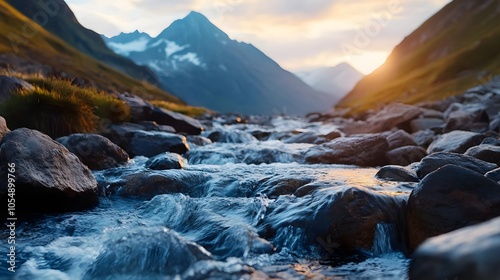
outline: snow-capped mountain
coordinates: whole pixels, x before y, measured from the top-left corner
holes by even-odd
[[[331,96],[315,90],[291,73],[285,70],[259,50],[252,45],[233,40],[200,13],[191,12],[186,18],[176,21],[155,38],[143,33],[122,34],[105,40],[108,46],[116,52],[128,57],[140,65],[148,66],[156,72],[165,87],[191,105],[203,106],[221,112],[239,112],[249,114],[269,114],[278,113],[299,114],[330,109],[334,102]]]
[[[342,63],[334,67],[323,67],[307,71],[296,72],[296,75],[309,85],[315,89],[329,94],[335,97],[336,102],[337,101],[344,97],[348,92],[352,90],[357,83],[365,76],[347,63]]]

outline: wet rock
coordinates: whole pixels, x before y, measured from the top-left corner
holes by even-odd
[[[407,146],[403,147],[397,148],[386,153],[387,164],[404,166],[408,165],[412,163],[421,161],[427,154],[426,150],[421,147],[415,146]]]
[[[67,149],[78,157],[80,161],[92,170],[102,170],[117,167],[125,163],[129,160],[128,154],[118,146],[113,143],[108,139],[102,136],[94,134],[72,134],[72,135],[56,139],[56,141],[64,145]]]
[[[452,165],[447,165],[425,177],[412,192],[408,202],[408,234],[409,246],[412,251],[426,239],[435,236],[500,216],[500,185],[478,173],[468,169]]]
[[[449,107],[445,113],[445,117],[446,125],[444,129],[445,132],[448,132],[456,130],[474,131],[479,132],[486,131],[489,127],[489,118],[485,110],[485,106],[477,103],[464,105],[459,103],[455,103]]]
[[[388,165],[390,166],[385,166],[380,169],[375,176],[377,178],[383,180],[401,182],[418,182],[420,181],[415,171],[409,168],[404,167],[395,165]]]
[[[495,138],[491,137],[487,137],[489,138],[485,138],[481,144],[483,145],[487,145],[500,146],[500,139]]]
[[[144,128],[140,130],[151,131],[156,131],[172,133],[176,133],[176,129],[171,126],[165,125],[158,125],[156,122],[152,121],[144,121],[136,123]]]
[[[366,122],[360,122],[347,125],[341,129],[347,135],[370,133],[378,133],[390,130],[394,128],[401,128],[409,131],[409,122],[417,117],[421,114],[421,109],[415,106],[395,103],[387,106],[377,113],[366,120]]]
[[[272,133],[273,132],[269,131],[255,130],[257,131],[252,131],[251,134],[254,137],[258,140],[261,141],[265,141]]]
[[[500,182],[500,168],[499,168],[492,170],[486,173],[485,176],[486,177],[497,182]]]
[[[167,110],[162,108],[154,107],[151,113],[150,119],[156,122],[161,125],[168,125],[174,127],[177,132],[185,133],[189,135],[199,135],[203,131],[203,127],[199,121],[185,115]]]
[[[402,130],[399,130],[392,133],[387,136],[387,141],[389,145],[389,150],[394,150],[394,149],[406,146],[417,146],[417,145],[411,136],[406,131]]]
[[[3,164],[0,168],[0,176],[5,179],[0,182],[0,198],[6,202],[8,191],[7,181],[8,174],[13,174],[15,178],[16,213],[26,212],[55,211],[66,211],[79,210],[94,206],[98,204],[97,191],[97,182],[88,168],[82,164],[77,157],[60,144],[54,141],[48,136],[36,131],[25,128],[21,128],[6,134],[0,142],[0,160]],[[14,170],[9,164],[15,164]]]
[[[457,130],[442,135],[429,146],[427,150],[429,154],[439,152],[464,153],[471,147],[478,145],[482,142],[485,137],[478,133]]]
[[[424,148],[427,148],[437,137],[435,132],[431,130],[421,130],[423,131],[419,131],[412,134],[412,137],[416,144]]]
[[[157,132],[137,131],[133,130],[133,131],[126,133],[123,138],[118,138],[113,137],[111,140],[117,141],[119,145],[132,157],[141,156],[151,157],[166,152],[172,152],[182,154],[189,150],[189,146],[186,141],[185,137],[180,135],[162,132]]]
[[[500,260],[498,257],[500,254],[500,217],[477,225],[464,228],[429,239],[420,246],[414,253],[409,272],[410,279],[418,280],[448,279],[472,279],[481,280],[500,279]]]
[[[267,178],[258,183],[257,190],[258,193],[261,193],[272,199],[276,198],[281,195],[290,195],[294,194],[297,190],[305,185],[314,181],[314,178],[288,178],[288,176],[276,176],[278,177]],[[258,195],[254,192],[254,196]]]
[[[154,171],[152,170],[127,174],[118,177],[110,176],[114,170],[100,174],[99,179],[99,187],[104,188],[102,192],[108,194],[114,194],[126,197],[132,197],[151,198],[157,195],[164,194],[170,194],[179,193],[188,194],[194,196],[200,196],[204,190],[200,187],[212,178],[209,175],[202,172],[179,170],[171,169],[173,170]]]
[[[2,117],[0,115],[0,141],[6,133],[10,132],[10,130],[7,126],[6,120]]]
[[[188,135],[186,138],[188,143],[191,143],[198,146],[204,146],[209,145],[213,143],[210,139],[202,136],[196,135]]]
[[[184,163],[183,158],[179,154],[171,153],[163,153],[149,159],[146,163],[146,168],[148,168],[154,170],[180,169],[184,169]]]
[[[445,121],[441,118],[419,118],[411,121],[410,125],[411,127],[411,131],[413,132],[417,132],[423,130],[427,130],[442,131],[445,126]]]
[[[17,91],[24,90],[31,90],[35,88],[32,85],[25,81],[18,78],[0,75],[0,102],[2,102],[10,98],[12,94],[13,94]]]
[[[314,132],[311,132],[307,131],[309,132],[304,132],[293,136],[284,140],[283,142],[286,143],[302,143],[317,144],[321,144],[329,141],[324,137]]]
[[[153,105],[149,104],[140,97],[127,94],[122,94],[117,97],[125,102],[130,108],[130,112],[131,120],[134,122],[150,121],[150,116],[153,109]]]
[[[248,133],[240,131],[233,131],[225,130],[219,129],[221,130],[216,130],[212,132],[208,135],[208,137],[212,142],[229,143],[246,143],[256,141],[255,137]]]
[[[306,247],[313,244],[325,252],[332,255],[340,252],[353,253],[360,249],[371,249],[377,224],[382,223],[394,224],[398,223],[401,199],[396,197],[379,194],[369,191],[356,188],[327,188],[329,189],[314,192],[310,195],[300,198],[288,196],[281,196],[271,205],[261,225],[261,236],[273,240],[273,244],[279,248],[288,242],[292,233],[303,234],[302,245]]]
[[[484,161],[493,163],[499,166],[500,162],[500,147],[498,146],[482,144],[483,145],[476,146],[468,149],[465,154]]]
[[[440,152],[429,155],[422,160],[416,167],[416,171],[419,178],[423,178],[432,172],[446,165],[453,165],[462,167],[479,173],[484,174],[498,167],[496,164],[489,163],[466,155],[451,153]]]
[[[330,142],[310,148],[305,155],[305,160],[307,163],[318,164],[345,164],[363,166],[379,166],[385,164],[385,155],[389,146],[385,137],[380,135],[371,135],[369,136],[356,136],[336,139]]]
[[[166,276],[175,276],[181,274],[193,266],[196,262],[206,260],[212,260],[212,255],[199,245],[184,238],[172,230],[165,228],[158,227],[148,228],[141,227],[126,231],[118,230],[110,233],[110,237],[106,241],[103,249],[95,261],[85,275],[84,279],[107,279],[112,275],[117,278],[124,279],[130,279],[145,278],[152,279],[163,278]]]

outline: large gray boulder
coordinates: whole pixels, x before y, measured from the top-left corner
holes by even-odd
[[[380,166],[385,164],[385,157],[389,146],[385,137],[381,135],[370,135],[368,136],[355,136],[343,138],[338,138],[330,142],[310,148],[305,155],[305,160],[307,163],[318,164],[343,164],[363,166]]]
[[[428,238],[452,231],[470,225],[479,223],[495,217],[500,216],[500,185],[494,181],[487,178],[480,174],[468,169],[452,165],[448,165],[430,174],[420,182],[418,186],[413,190],[408,201],[408,213],[407,217],[409,249],[413,251]]]
[[[9,174],[13,174],[15,178],[15,187],[16,211],[21,212],[64,211],[79,210],[98,204],[97,183],[91,171],[73,154],[60,144],[54,141],[48,136],[36,131],[25,128],[21,128],[6,134],[0,142],[0,176],[5,179],[0,182],[0,196],[3,201],[7,199],[8,190],[7,179]],[[15,164],[15,170],[9,168],[9,164]]]
[[[478,133],[457,130],[442,135],[429,146],[427,150],[428,154],[439,152],[464,153],[471,147],[478,145],[484,140],[485,136]]]
[[[485,174],[493,169],[497,168],[497,165],[492,163],[486,162],[467,155],[464,155],[453,153],[440,152],[429,155],[421,160],[422,161],[415,166],[415,169],[419,177],[419,178],[423,178],[432,172],[446,165],[454,165],[462,167],[477,172],[481,174]]]
[[[409,272],[410,279],[417,280],[466,279],[485,280],[500,279],[500,236],[500,218],[496,218],[477,225],[464,228],[429,239],[420,246],[414,253]]]
[[[71,152],[78,156],[79,159],[88,167],[92,170],[100,170],[118,167],[119,166],[125,163],[129,160],[129,155],[122,149],[108,139],[100,135],[92,134],[72,134],[72,135],[55,139],[60,143],[66,147]]]

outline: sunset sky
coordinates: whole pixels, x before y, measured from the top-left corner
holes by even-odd
[[[123,32],[132,32],[137,29],[154,37],[174,21],[184,17],[192,10],[202,13],[233,39],[253,44],[276,61],[287,70],[296,71],[325,66],[333,66],[346,61],[366,75],[382,64],[393,48],[423,22],[451,1],[446,0],[271,0],[128,0],[107,2],[96,0],[66,0],[79,20],[84,26],[107,36],[113,36]]]

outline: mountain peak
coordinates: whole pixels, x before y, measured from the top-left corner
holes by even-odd
[[[198,12],[194,11],[192,11],[182,20],[191,20],[201,22],[209,22],[208,18],[202,14]]]

